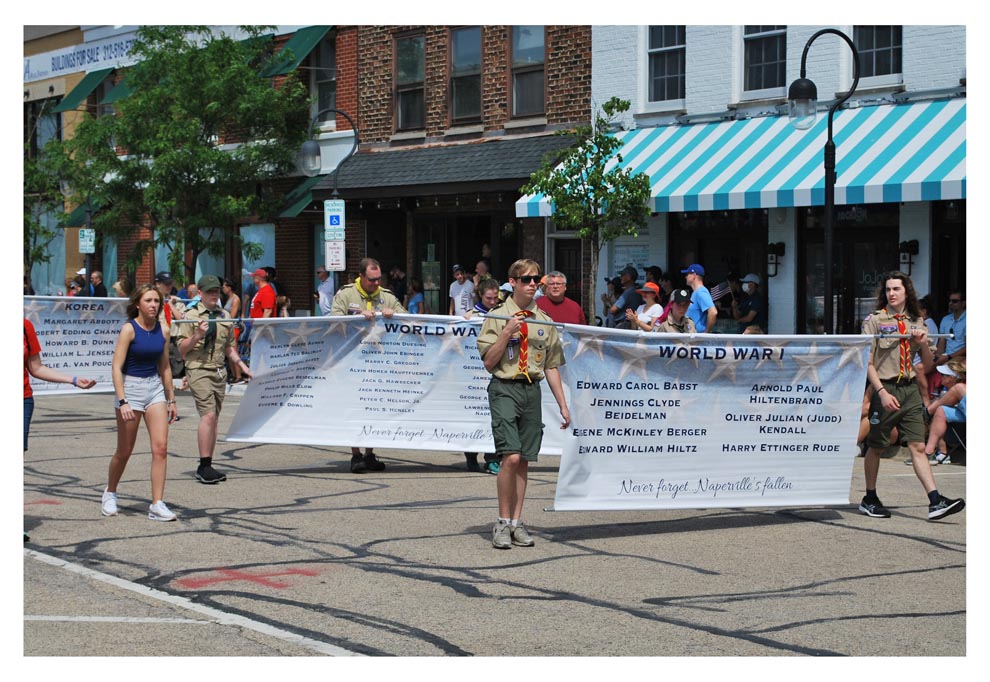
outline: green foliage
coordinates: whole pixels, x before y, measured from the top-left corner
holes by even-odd
[[[91,198],[105,206],[92,220],[98,234],[119,239],[131,236],[137,226],[149,221],[155,232],[154,240],[141,240],[128,255],[128,265],[135,266],[154,245],[171,246],[170,269],[192,279],[197,256],[203,252],[223,254],[225,241],[239,223],[272,215],[282,199],[265,191],[266,183],[290,173],[309,125],[308,89],[292,74],[276,88],[271,81],[258,75],[271,60],[271,41],[263,39],[267,27],[242,27],[250,39],[239,41],[202,26],[142,26],[131,49],[138,62],[125,71],[131,94],[116,103],[116,117],[86,117],[63,147],[76,203]],[[192,252],[185,261],[185,248]]]
[[[25,143],[24,166],[24,209],[23,262],[25,274],[30,275],[32,269],[35,264],[49,262],[51,258],[48,247],[58,234],[58,223],[65,221],[64,200],[56,164],[52,163],[51,157],[42,154],[32,157],[29,152],[29,145]]]
[[[617,152],[623,143],[611,133],[615,116],[629,110],[630,102],[613,96],[596,114],[593,124],[576,128],[576,143],[562,153],[545,159],[541,168],[531,175],[530,182],[521,189],[522,194],[543,194],[552,204],[554,222],[559,230],[573,230],[591,246],[592,275],[587,282],[591,290],[586,297],[591,314],[588,319],[594,319],[594,284],[598,279],[598,254],[604,245],[622,235],[637,235],[639,229],[645,226],[649,213],[650,183],[647,175],[618,167],[623,158]]]

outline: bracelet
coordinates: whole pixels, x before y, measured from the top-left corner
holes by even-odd
[[[881,386],[881,387],[877,389],[876,390],[877,393],[879,393],[879,391],[886,390],[886,387],[882,385]]]
[[[73,376],[72,381],[73,382],[71,382],[73,386],[77,387],[77,377],[75,376]]]
[[[166,405],[174,404],[177,402],[173,399],[166,401]]]

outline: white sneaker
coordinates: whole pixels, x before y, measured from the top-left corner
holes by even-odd
[[[101,513],[104,516],[113,516],[118,514],[117,499],[117,494],[109,491],[105,490],[102,496]]]
[[[160,500],[150,505],[148,517],[150,520],[161,521],[173,521],[177,518],[175,514],[169,510],[163,500]]]

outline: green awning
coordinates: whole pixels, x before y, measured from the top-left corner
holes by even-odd
[[[311,26],[299,30],[293,35],[273,58],[272,62],[261,72],[261,76],[267,78],[287,74],[296,68],[333,26]]]
[[[127,84],[126,76],[124,76],[99,104],[103,105],[115,103],[119,100],[124,98],[131,94],[134,90]]]
[[[84,77],[76,87],[65,96],[62,100],[52,111],[58,113],[74,110],[93,92],[114,69],[110,68],[90,72]]]
[[[63,227],[85,227],[86,223],[86,204],[81,204],[74,209],[69,215]],[[92,202],[92,210],[94,214],[103,207],[103,203],[97,200]]]
[[[313,200],[311,189],[326,176],[318,175],[313,177],[309,177],[304,180],[286,195],[285,200],[285,204],[278,216],[280,218],[293,218],[298,216]]]

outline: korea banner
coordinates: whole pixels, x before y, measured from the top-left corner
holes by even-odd
[[[89,392],[113,392],[111,371],[112,359],[118,333],[126,318],[127,299],[111,298],[24,296],[23,315],[34,327],[42,350],[41,357],[46,366],[74,376],[94,379],[98,382]],[[35,395],[74,393],[78,390],[69,384],[57,384],[30,377],[31,387]]]
[[[671,335],[567,326],[565,336],[566,378],[570,391],[572,426],[561,460],[554,506],[556,510],[646,509],[825,505],[848,504],[871,338],[860,336]]]
[[[489,378],[476,347],[481,321],[447,316],[418,316],[398,314],[389,319],[377,317],[371,322],[360,316],[252,320],[251,370],[255,377],[248,385],[226,436],[227,441],[390,448],[460,452],[494,452],[487,396]],[[560,455],[567,432],[547,427],[541,454]],[[544,422],[559,425],[559,411],[548,388],[544,393]]]

